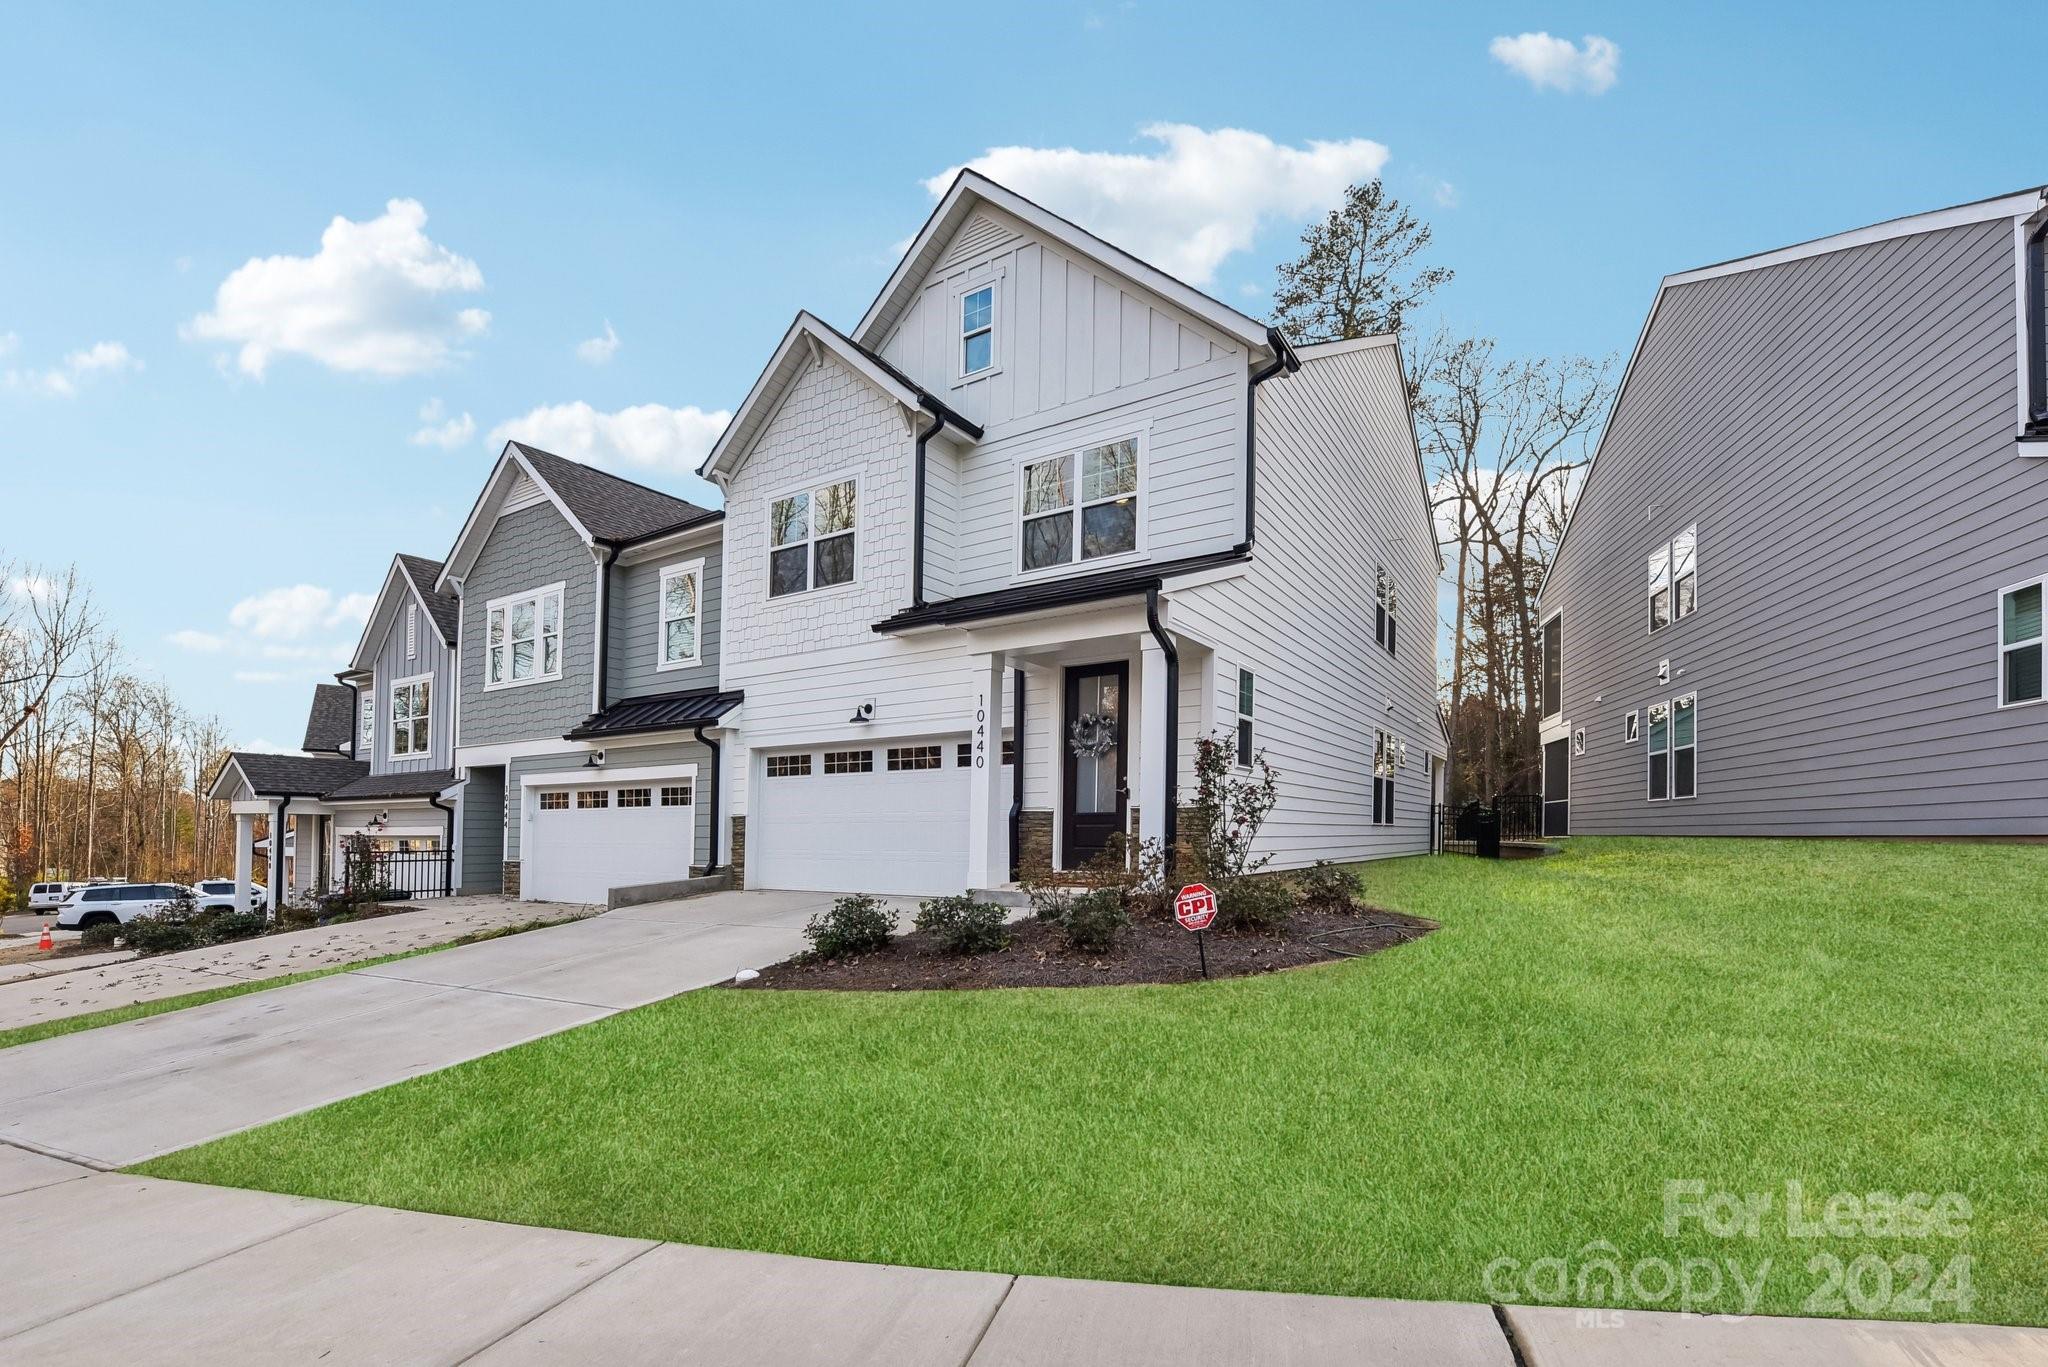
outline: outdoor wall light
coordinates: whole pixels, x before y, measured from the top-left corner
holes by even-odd
[[[597,750],[590,753],[585,759],[585,767],[592,768],[600,768],[606,763],[606,752],[602,750]]]
[[[873,720],[875,712],[875,702],[871,699],[860,702],[856,707],[853,714],[849,719],[849,723],[867,723]]]

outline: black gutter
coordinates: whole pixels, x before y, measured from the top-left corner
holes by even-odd
[[[720,743],[707,735],[707,730],[715,722],[704,722],[696,725],[694,731],[695,739],[708,749],[711,756],[709,798],[709,819],[710,839],[709,858],[705,868],[705,875],[716,873],[720,867],[719,830],[720,811],[719,802],[722,751]]]
[[[912,575],[911,606],[916,609],[925,606],[924,589],[927,468],[927,442],[950,423],[974,440],[980,440],[982,430],[930,396],[920,394],[920,406],[933,417],[932,425],[919,433],[916,439],[914,465]]]
[[[453,895],[455,886],[454,869],[455,831],[455,810],[452,806],[442,803],[438,793],[428,797],[428,804],[444,811],[446,818],[446,835],[443,848],[444,862],[444,897]]]
[[[2029,380],[2027,433],[2031,436],[2048,436],[2048,220],[2028,238],[2026,270]]]
[[[621,543],[598,541],[594,544],[606,546],[606,554],[601,563],[596,608],[597,621],[596,642],[596,712],[602,712],[607,705],[609,662],[609,606],[611,570],[622,549]]]
[[[1021,667],[1013,666],[1013,690],[1012,723],[1014,756],[1012,802],[1009,815],[1010,878],[1013,883],[1019,878],[1021,870],[1020,842],[1022,805],[1024,798],[1025,705],[1026,695],[1025,677]],[[1001,754],[999,726],[997,758],[1000,764]]]
[[[361,691],[359,686],[342,675],[337,675],[337,681],[343,686],[349,688],[352,694],[352,737],[349,753],[350,759],[364,759],[360,753],[362,740],[361,735]]]
[[[1267,331],[1268,340],[1274,351],[1275,359],[1271,364],[1250,376],[1247,389],[1244,506],[1244,534],[1238,550],[1248,551],[1255,542],[1256,512],[1256,466],[1255,457],[1256,401],[1258,387],[1283,371],[1292,374],[1300,369],[1300,361],[1292,347],[1277,329],[1269,327]]]
[[[1165,658],[1166,678],[1165,726],[1166,746],[1164,761],[1163,865],[1167,883],[1173,884],[1177,859],[1177,831],[1179,664],[1177,649],[1163,628],[1158,617],[1159,589],[1155,586],[1146,590],[1146,614],[1148,629],[1159,645]]]

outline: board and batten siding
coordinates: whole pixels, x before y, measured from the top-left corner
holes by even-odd
[[[1234,736],[1239,668],[1254,672],[1254,744],[1278,772],[1278,799],[1257,847],[1279,868],[1303,867],[1320,859],[1367,859],[1429,850],[1430,757],[1445,754],[1436,693],[1436,544],[1415,456],[1403,384],[1393,347],[1383,344],[1305,360],[1300,372],[1258,390],[1258,523],[1254,556],[1242,576],[1169,592],[1169,622],[1213,642],[1206,724]],[[1406,741],[1408,762],[1395,775],[1395,822],[1371,824],[1375,732]],[[1374,640],[1375,577],[1382,563],[1395,577],[1400,618],[1395,655]]]
[[[503,873],[503,851],[506,837],[505,816],[505,769],[501,766],[470,768],[460,796],[460,885],[464,894],[497,893],[501,889]]]
[[[502,813],[506,860],[520,860],[525,814],[526,790],[522,779],[531,774],[561,774],[564,782],[587,787],[660,786],[660,782],[607,778],[604,768],[587,768],[583,753],[568,753],[515,757],[506,765]],[[710,847],[709,785],[711,781],[710,749],[693,741],[610,747],[606,769],[625,770],[685,764],[696,765],[692,796],[694,830],[693,863],[705,863]]]
[[[1562,610],[1562,716],[1586,734],[1586,754],[1572,759],[1571,820],[1574,833],[1929,836],[2048,833],[2048,708],[1997,709],[1997,590],[2048,570],[2048,462],[2015,455],[2016,367],[2013,230],[2006,219],[1892,239],[1664,290],[1543,595],[1542,612]],[[1697,798],[1647,802],[1647,708],[1690,692],[1698,695]],[[1698,610],[1654,635],[1647,632],[1645,562],[1657,541],[1698,526]],[[1640,713],[1644,740],[1625,742],[1625,713]],[[1673,681],[1660,686],[1656,667],[1668,658]]]
[[[375,731],[368,757],[371,774],[400,773],[449,768],[452,763],[454,717],[453,650],[443,642],[428,613],[407,589],[377,650],[374,665]],[[429,714],[430,750],[425,754],[393,758],[392,687],[395,681],[429,675]],[[406,620],[408,607],[416,611],[415,656],[409,660],[406,655]]]
[[[464,582],[459,745],[473,746],[562,737],[592,713],[596,563],[587,546],[551,503],[541,503],[500,515]],[[484,687],[489,603],[494,599],[559,583],[564,585],[561,679],[492,689]]]
[[[631,697],[710,689],[719,687],[719,629],[722,612],[722,544],[715,540],[644,561],[613,566],[611,585],[611,623],[607,646],[611,658],[607,688],[611,703]],[[699,663],[684,668],[660,669],[660,580],[665,569],[702,560],[699,602]]]

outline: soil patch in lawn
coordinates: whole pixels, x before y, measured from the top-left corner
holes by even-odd
[[[764,968],[757,979],[734,985],[747,989],[795,989],[863,991],[1094,986],[1198,981],[1202,975],[1195,936],[1168,917],[1135,919],[1108,952],[1090,953],[1071,948],[1059,926],[1032,918],[1009,924],[1010,943],[1001,950],[975,955],[948,954],[931,935],[913,931],[896,937],[886,949],[866,955],[815,961],[801,956]],[[1240,977],[1356,957],[1404,943],[1437,928],[1434,921],[1365,907],[1351,914],[1299,909],[1285,928],[1269,932],[1213,930],[1204,933],[1210,977]]]

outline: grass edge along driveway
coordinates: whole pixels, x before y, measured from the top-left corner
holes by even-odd
[[[1410,1298],[1545,1300],[1519,1278],[1565,1259],[1568,1302],[1678,1308],[1658,1284],[1579,1287],[1598,1261],[1707,1259],[1761,1281],[1755,1311],[2032,1323],[2048,1322],[2048,1053],[2047,847],[1847,842],[1580,839],[1553,860],[1496,863],[1442,856],[1364,866],[1369,899],[1443,923],[1425,939],[1370,958],[1279,975],[1187,986],[901,994],[696,992],[147,1164],[155,1175],[572,1229],[843,1259],[1091,1278]],[[1811,1193],[1963,1193],[1971,1211],[1963,1238],[1795,1234],[1782,1205],[1789,1182]],[[1967,1298],[1927,1299],[1826,1301],[1826,1263],[1870,1256],[1909,1291],[1913,1257],[1940,1271],[1967,1257]],[[1773,1202],[1754,1232],[1721,1238],[1693,1219],[1664,1234],[1665,1192],[1673,1181]],[[1735,1311],[1744,1301],[1728,1278],[1690,1308]]]

